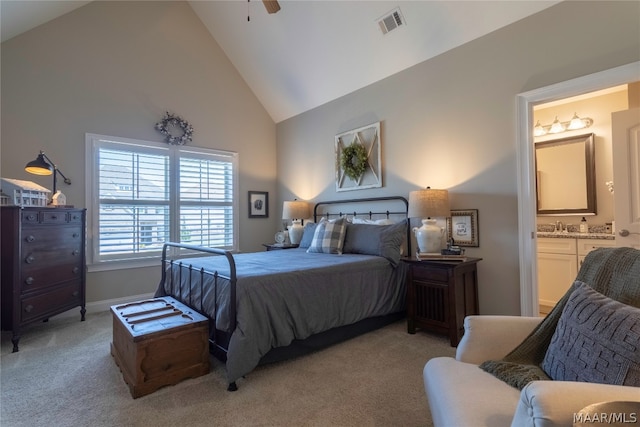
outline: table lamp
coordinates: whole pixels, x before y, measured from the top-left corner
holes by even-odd
[[[307,202],[295,200],[293,201],[285,201],[283,205],[283,220],[292,220],[292,225],[288,227],[290,240],[292,244],[300,244],[304,229],[302,225],[303,218],[309,218],[309,206]]]
[[[421,218],[422,226],[413,228],[418,245],[419,253],[429,253],[440,254],[445,230],[437,226],[435,217],[450,217],[450,208],[448,194],[448,190],[432,189],[428,187],[424,189],[410,192],[409,201],[408,218]]]

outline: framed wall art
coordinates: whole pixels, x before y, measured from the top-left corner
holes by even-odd
[[[454,239],[454,245],[470,247],[479,247],[478,220],[478,209],[469,209],[467,210],[451,210],[451,217],[447,219],[448,237]]]
[[[248,191],[248,202],[249,218],[268,218],[269,214],[268,196],[268,192],[254,191]]]
[[[380,121],[372,124],[340,134],[335,136],[335,166],[336,174],[335,179],[337,192],[382,187]]]

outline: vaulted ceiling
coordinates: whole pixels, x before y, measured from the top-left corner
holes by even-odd
[[[466,1],[448,0],[440,1],[332,0],[279,0],[281,11],[269,15],[260,0],[197,0],[188,2],[276,123],[338,98],[558,3],[558,1]],[[0,29],[2,42],[84,5],[90,1],[26,1],[0,0]],[[394,11],[399,12],[403,24],[383,35],[378,21]]]

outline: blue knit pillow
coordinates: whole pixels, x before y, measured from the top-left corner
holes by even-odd
[[[549,377],[555,380],[589,382],[640,387],[640,309],[622,303],[607,297],[581,282],[576,281],[572,292],[564,308],[541,367]]]
[[[324,219],[319,222],[316,228],[313,239],[307,251],[309,253],[319,253],[342,254],[342,250],[343,246],[346,229],[346,224],[343,217],[335,220],[329,221]]]

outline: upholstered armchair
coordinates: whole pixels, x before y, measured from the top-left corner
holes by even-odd
[[[457,349],[455,358],[443,357],[428,360],[423,373],[425,389],[435,427],[514,426],[571,426],[577,413],[588,405],[605,401],[640,401],[640,350],[637,333],[640,329],[640,265],[640,251],[627,248],[607,248],[587,257],[577,277],[588,285],[577,282],[551,313],[546,318],[510,316],[469,316],[464,321],[465,332]],[[574,357],[575,337],[567,338],[567,333],[574,333],[570,312],[585,314],[585,303],[590,308],[590,316],[600,316],[603,310],[613,310],[619,319],[618,335],[625,328],[632,328],[614,349],[626,354],[626,359],[619,359],[610,365],[629,365],[603,379],[587,377],[570,380],[555,380],[549,377],[570,377],[575,370],[578,376],[588,374],[589,369],[571,368],[570,363],[580,357]],[[538,354],[526,361],[530,349]],[[534,347],[526,344],[536,340],[541,341]],[[617,381],[626,385],[614,385],[604,383]],[[563,340],[572,344],[563,346]],[[615,337],[605,342],[617,341]],[[514,382],[510,376],[519,377]]]

